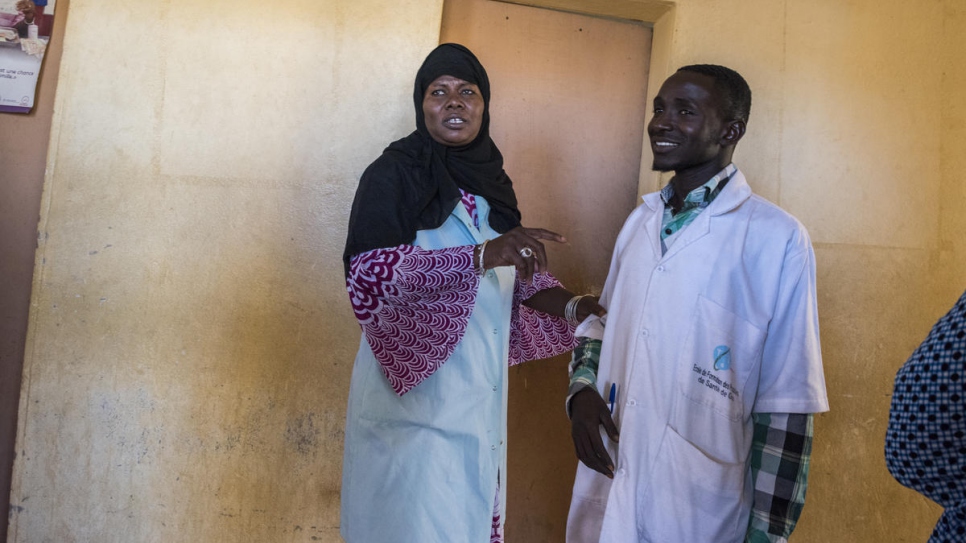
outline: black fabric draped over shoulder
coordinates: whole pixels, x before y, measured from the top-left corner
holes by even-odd
[[[418,230],[437,228],[443,224],[461,199],[459,188],[485,198],[491,206],[489,225],[498,232],[503,233],[520,225],[520,214],[511,181],[503,169],[503,156],[488,134],[490,90],[487,74],[473,53],[463,46],[456,44],[442,44],[430,53],[417,73],[413,96],[416,114],[416,130],[406,137],[392,143],[363,173],[351,209],[347,239],[343,257],[347,277],[352,256],[375,249],[392,247],[413,242]],[[485,106],[480,132],[472,142],[462,147],[448,147],[433,140],[426,128],[422,105],[425,92],[429,84],[445,74],[476,84],[480,89]]]

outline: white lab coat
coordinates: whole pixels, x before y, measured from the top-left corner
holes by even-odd
[[[649,194],[630,216],[618,237],[601,301],[608,310],[607,326],[593,316],[578,328],[577,335],[603,339],[597,387],[601,393],[617,382],[618,394],[614,417],[620,431],[620,444],[609,449],[616,463],[613,481],[579,464],[568,522],[567,539],[569,543],[741,543],[748,524],[753,492],[749,462],[753,431],[752,412],[811,413],[828,410],[819,341],[814,256],[806,230],[794,217],[754,194],[739,170],[708,208],[682,231],[663,257],[660,234],[664,205],[658,193]]]

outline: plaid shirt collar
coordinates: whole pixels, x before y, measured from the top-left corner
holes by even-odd
[[[685,196],[682,208],[671,214],[676,215],[688,212],[696,208],[702,209],[706,207],[711,203],[724,187],[726,181],[730,179],[737,170],[736,166],[732,163],[719,172],[704,184],[694,189]],[[660,195],[667,209],[670,210],[670,202],[675,193],[673,185],[669,183],[660,191]]]
[[[704,184],[690,191],[685,198],[681,209],[674,213],[669,202],[674,195],[673,185],[669,184],[662,189],[660,194],[664,204],[661,231],[662,254],[666,253],[678,233],[692,222],[721,192],[728,180],[732,178],[737,171],[736,166],[732,163],[726,167]]]

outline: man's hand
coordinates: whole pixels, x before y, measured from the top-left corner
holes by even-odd
[[[616,443],[619,439],[619,432],[613,421],[608,406],[594,388],[588,386],[578,391],[571,399],[571,413],[572,435],[577,456],[586,466],[608,477],[613,478],[614,465],[605,447],[598,428],[603,425],[609,437]]]

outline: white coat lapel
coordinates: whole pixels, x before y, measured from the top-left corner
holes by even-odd
[[[650,193],[643,197],[644,205],[648,207],[650,211],[649,215],[645,221],[643,227],[655,262],[662,258],[662,252],[660,235],[661,231],[662,223],[663,203],[660,198],[659,193]]]
[[[703,211],[687,226],[681,231],[677,238],[664,256],[665,259],[671,258],[691,244],[708,234],[712,227],[712,222],[715,218],[736,208],[751,196],[751,190],[740,170],[738,170],[710,205]]]
[[[689,245],[706,235],[710,229],[710,214],[706,208],[689,224],[679,233],[677,238],[669,248],[664,258],[669,259],[683,250]]]
[[[721,215],[727,213],[736,208],[749,198],[752,193],[751,189],[741,171],[737,170],[732,178],[718,196],[705,211],[712,217]]]

